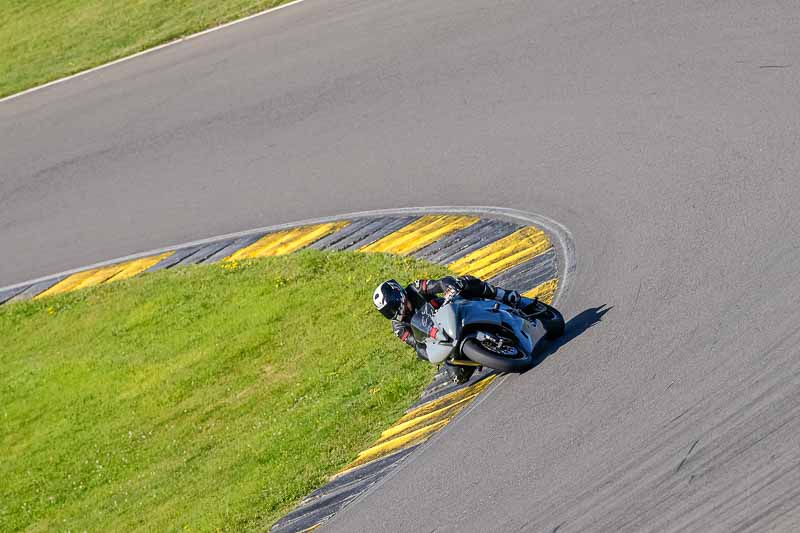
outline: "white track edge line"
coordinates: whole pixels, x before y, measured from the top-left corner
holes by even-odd
[[[554,304],[562,302],[568,293],[571,285],[571,279],[576,267],[574,241],[568,229],[558,222],[542,215],[506,208],[486,206],[432,206],[430,207],[413,207],[364,211],[303,220],[241,231],[173,245],[116,258],[1,287],[0,291],[12,290],[18,288],[96,268],[98,268],[193,246],[199,246],[222,240],[234,239],[259,233],[267,233],[304,225],[317,224],[352,218],[376,216],[441,213],[446,214],[487,214],[537,225],[548,232],[558,240],[557,252],[560,256],[559,267],[561,280]]]
[[[0,98],[0,104],[52,86],[57,85],[136,58],[168,47],[173,46],[198,37],[239,24],[288,7],[304,2],[306,0],[293,0],[293,1],[270,8],[223,24],[158,45],[141,51],[64,77]]]

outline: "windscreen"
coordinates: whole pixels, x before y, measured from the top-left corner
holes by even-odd
[[[413,314],[411,321],[411,325],[415,338],[419,341],[423,341],[427,339],[429,335],[428,334],[434,325],[433,315],[435,314],[436,310],[429,304],[427,303]]]

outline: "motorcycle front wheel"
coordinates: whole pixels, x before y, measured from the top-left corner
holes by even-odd
[[[489,342],[481,342],[474,338],[470,338],[465,340],[462,346],[462,353],[471,360],[490,368],[504,372],[513,372],[518,373],[527,370],[532,366],[533,360],[533,355],[520,355],[519,349],[515,346],[509,345],[498,347]],[[513,352],[508,350],[513,347]]]

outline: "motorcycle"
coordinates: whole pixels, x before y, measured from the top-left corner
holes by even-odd
[[[522,372],[530,368],[534,361],[534,351],[542,339],[555,339],[564,333],[564,319],[560,312],[551,306],[540,301],[523,298],[517,308],[492,300],[470,299],[455,295],[446,299],[439,309],[428,303],[415,313],[411,321],[412,331],[417,341],[425,343],[430,363],[438,364],[446,361],[453,365],[486,367],[505,372]]]

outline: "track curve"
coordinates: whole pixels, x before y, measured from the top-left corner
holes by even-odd
[[[790,530],[800,525],[798,503],[797,350],[799,237],[800,111],[798,104],[800,7],[789,1],[681,4],[654,1],[510,1],[494,7],[474,0],[394,3],[382,0],[346,0],[336,3],[309,2],[0,105],[0,286],[163,244],[309,217],[405,205],[481,203],[543,213],[569,226],[580,254],[570,295],[561,304],[574,336],[533,372],[509,379],[432,441],[411,467],[401,469],[328,524],[331,531],[504,530]]]

